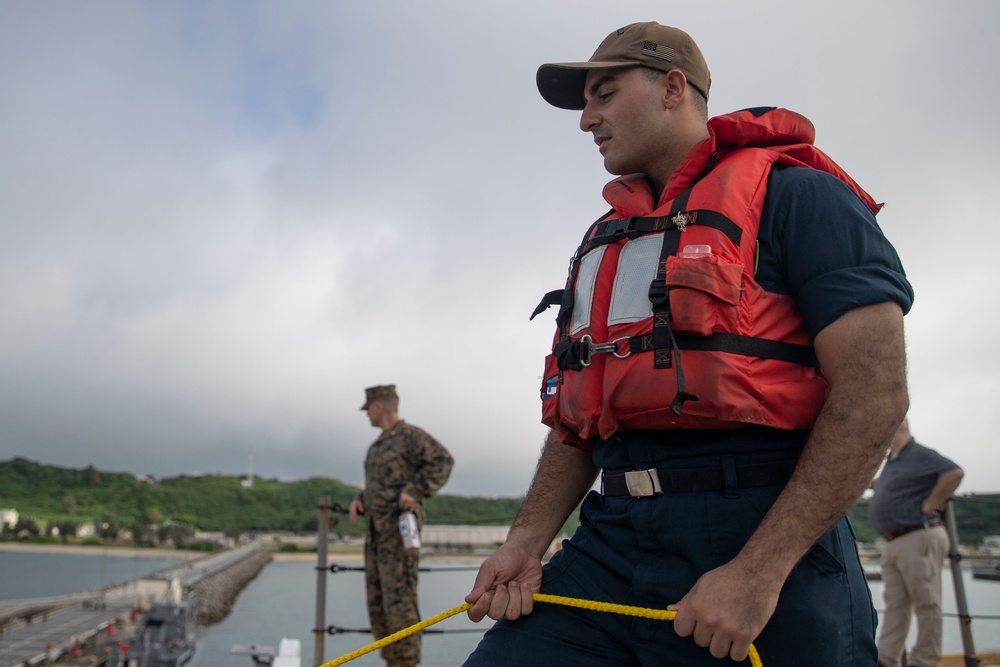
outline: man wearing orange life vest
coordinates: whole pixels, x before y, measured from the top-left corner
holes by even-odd
[[[483,564],[467,600],[473,620],[497,619],[465,666],[548,664],[599,665],[722,665],[742,662],[753,642],[766,666],[868,667],[875,663],[875,615],[845,513],[867,487],[908,407],[902,320],[914,297],[898,258],[873,218],[879,206],[831,160],[812,145],[812,125],[798,114],[760,107],[707,120],[710,73],[701,52],[686,32],[645,22],[613,31],[587,62],[542,65],[537,75],[538,91],[555,107],[581,110],[580,128],[592,134],[609,172],[619,177],[604,189],[613,211],[591,226],[573,258],[567,289],[548,293],[537,311],[558,303],[557,332],[542,386],[543,420],[551,428],[527,496],[504,544]],[[674,624],[552,605],[533,605],[532,594],[536,592],[677,611]],[[543,569],[540,558],[581,499],[581,527]],[[601,492],[589,491],[600,473]]]

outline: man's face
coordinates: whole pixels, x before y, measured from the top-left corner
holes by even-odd
[[[662,87],[645,76],[639,66],[611,70],[591,70],[587,75],[584,93],[586,105],[581,115],[580,130],[592,133],[602,155],[607,172],[617,175],[636,173],[651,174],[656,161],[663,159],[663,142],[669,137],[664,110]]]
[[[382,403],[379,401],[374,401],[369,404],[366,410],[371,425],[376,427],[381,419],[383,407]]]

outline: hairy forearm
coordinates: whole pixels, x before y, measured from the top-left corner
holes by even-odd
[[[842,517],[868,486],[884,456],[895,427],[895,416],[886,418],[886,413],[865,413],[865,419],[847,418],[835,400],[827,403],[800,458],[795,473],[744,550],[760,567],[774,566],[775,574],[783,579],[812,545]],[[900,414],[896,409],[887,414]]]
[[[822,363],[827,357],[831,392],[818,418],[791,479],[739,556],[755,571],[772,573],[776,581],[783,581],[792,568],[814,543],[840,519],[869,485],[908,406],[902,334],[901,312],[897,322],[891,308],[883,305],[879,312],[891,316],[858,322],[847,319],[847,330],[833,329],[824,341],[817,337],[817,351]]]
[[[590,453],[562,443],[554,431],[549,431],[533,478],[523,503],[513,523],[507,539],[507,543],[515,543],[541,557],[596,479],[597,471],[592,462]]]

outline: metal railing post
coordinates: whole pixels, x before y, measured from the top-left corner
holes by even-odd
[[[969,613],[961,567],[962,556],[959,550],[959,543],[957,525],[954,514],[953,505],[950,501],[946,504],[945,515],[945,522],[949,537],[949,551],[948,555],[950,562],[955,591],[955,596],[964,652],[965,667],[979,667],[980,661],[976,654],[971,628],[972,619]]]
[[[323,496],[319,499],[318,512],[317,539],[317,566],[316,613],[314,631],[314,656],[313,663],[314,667],[318,667],[325,662],[325,641],[326,627],[325,612],[326,608],[327,558],[329,532],[330,496]]]

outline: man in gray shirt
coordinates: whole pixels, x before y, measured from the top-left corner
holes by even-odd
[[[881,565],[885,610],[877,643],[880,667],[899,667],[912,614],[916,613],[918,635],[910,657],[913,667],[936,667],[940,662],[942,625],[941,612],[941,567],[950,542],[942,520],[945,505],[958,486],[965,473],[959,466],[936,451],[916,443],[909,431],[908,421],[904,419],[892,440],[887,461],[875,484],[868,511],[871,525],[886,541],[881,553]]]

